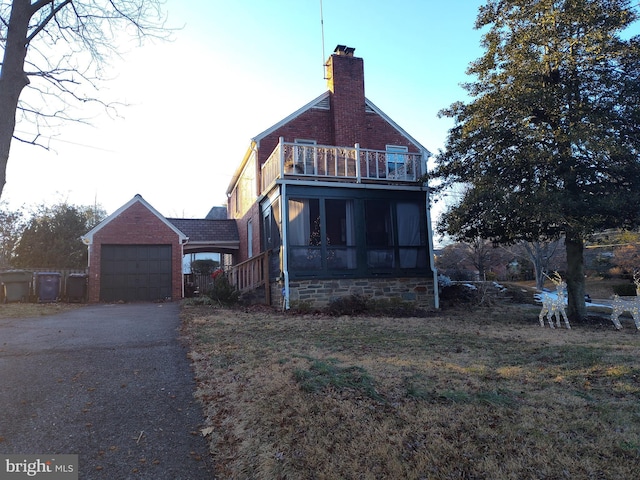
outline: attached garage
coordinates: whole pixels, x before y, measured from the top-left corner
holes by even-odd
[[[172,245],[102,245],[101,264],[100,299],[105,302],[124,301],[153,301],[172,297]]]
[[[158,212],[139,195],[137,195],[85,235],[82,240],[89,248],[89,302],[146,301],[160,301],[180,299],[182,295],[182,261],[184,245],[189,238]]]

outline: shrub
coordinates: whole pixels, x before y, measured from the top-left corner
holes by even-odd
[[[422,309],[417,308],[414,302],[405,301],[397,297],[392,298],[387,298],[375,300],[372,300],[368,310],[375,314],[396,317],[406,317],[423,316],[427,313]]]
[[[224,306],[231,306],[237,304],[240,297],[240,293],[235,286],[230,283],[227,276],[224,274],[220,274],[214,278],[213,282],[204,294],[214,301]]]
[[[480,304],[480,294],[478,290],[462,284],[453,284],[441,289],[440,297],[441,306],[456,306],[460,304]]]
[[[424,315],[424,311],[417,309],[414,303],[397,298],[372,299],[366,296],[356,294],[342,297],[333,300],[325,310],[326,314],[334,316],[349,315],[362,315],[362,314],[399,317],[407,317]]]
[[[305,314],[314,313],[316,310],[313,305],[313,302],[309,301],[291,301],[290,306],[290,310],[297,313],[301,313]]]
[[[367,297],[360,295],[351,295],[342,297],[332,300],[326,310],[329,315],[339,316],[342,315],[356,315],[364,313],[369,309],[367,304],[369,300]]]
[[[209,306],[214,304],[214,301],[210,297],[206,296],[200,296],[198,297],[193,297],[187,298],[183,300],[183,305],[194,306]]]
[[[619,284],[612,286],[614,293],[620,296],[636,296],[636,288],[635,284],[629,283]]]

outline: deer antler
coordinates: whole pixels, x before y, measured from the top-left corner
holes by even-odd
[[[552,281],[554,285],[558,286],[562,284],[563,280],[561,276],[558,271],[554,271],[554,272],[551,277],[545,273],[543,273],[545,277]],[[639,282],[640,280],[640,275],[639,277]]]

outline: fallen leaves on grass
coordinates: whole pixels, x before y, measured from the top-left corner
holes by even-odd
[[[209,440],[218,478],[567,478],[632,478],[640,465],[638,410],[640,375],[637,359],[640,353],[638,336],[586,326],[562,332],[538,327],[537,312],[517,309],[440,314],[427,318],[382,318],[298,316],[259,311],[183,309],[183,334],[188,341],[197,382],[197,397],[203,405],[207,425],[200,431]]]

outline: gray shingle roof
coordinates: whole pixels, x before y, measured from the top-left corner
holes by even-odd
[[[167,218],[166,220],[172,224],[189,238],[188,242],[185,245],[185,252],[198,250],[203,251],[215,251],[216,247],[218,251],[230,250],[237,250],[239,246],[239,239],[236,221],[232,219],[219,220],[213,219],[195,219]],[[206,250],[207,246],[212,249]]]

